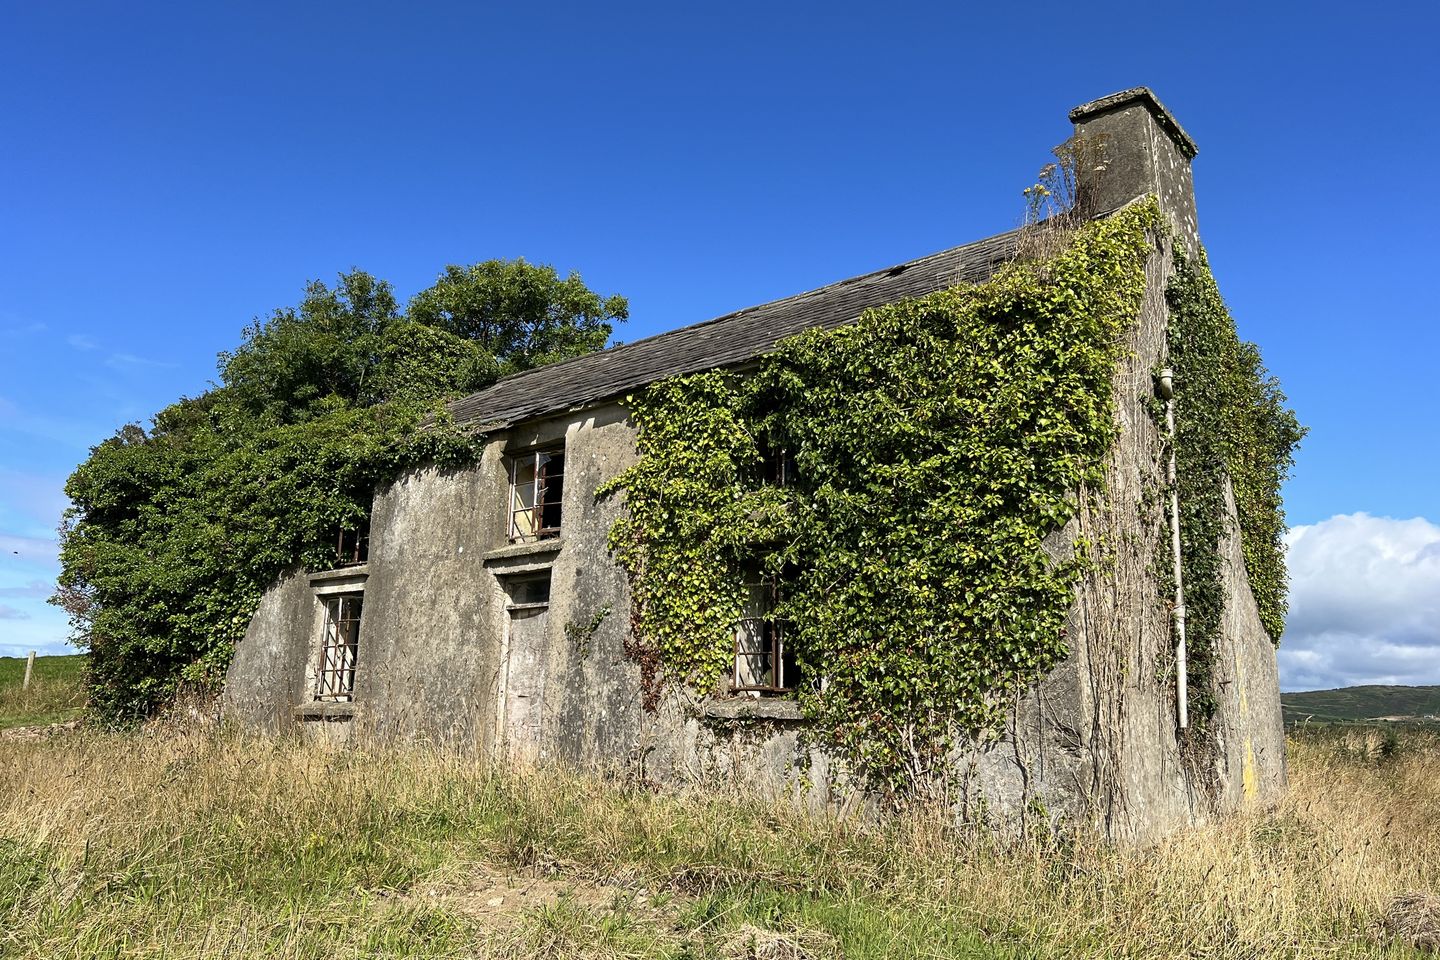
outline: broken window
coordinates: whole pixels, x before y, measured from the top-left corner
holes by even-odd
[[[747,580],[741,616],[736,625],[732,691],[757,696],[789,693],[799,680],[799,670],[793,654],[786,648],[784,623],[773,615],[780,597],[780,585],[771,578],[754,577]]]
[[[548,605],[550,598],[550,576],[548,572],[537,576],[525,576],[507,577],[505,581],[510,608],[523,607],[535,607]]]
[[[530,542],[560,535],[563,492],[564,455],[562,450],[549,450],[516,455],[510,459],[510,510],[509,541],[514,542]]]
[[[732,692],[753,696],[787,694],[797,686],[800,675],[796,659],[786,644],[786,624],[775,615],[781,596],[783,578],[760,573],[762,564],[753,563],[745,577],[745,592],[741,615],[735,626],[734,667],[731,686]],[[796,480],[794,457],[787,448],[772,442],[762,441],[758,476],[753,473],[750,479],[763,487],[789,488]]]
[[[342,529],[338,533],[336,543],[336,567],[352,566],[366,563],[368,559],[368,529]]]
[[[319,701],[349,701],[353,699],[355,674],[362,603],[362,594],[344,594],[324,598],[325,618],[321,655],[316,678],[315,699]]]
[[[791,486],[795,478],[795,466],[793,457],[787,449],[769,446],[763,450],[762,473],[761,481],[765,485],[779,487]]]

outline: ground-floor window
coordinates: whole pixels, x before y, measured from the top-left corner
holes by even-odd
[[[794,657],[786,647],[784,622],[775,618],[774,611],[779,599],[780,587],[776,581],[756,577],[746,584],[746,593],[741,617],[736,624],[732,691],[756,696],[785,694],[794,689],[800,673]]]
[[[321,701],[349,701],[353,699],[362,605],[362,594],[344,594],[324,597],[325,619],[321,653],[316,679],[315,699]]]

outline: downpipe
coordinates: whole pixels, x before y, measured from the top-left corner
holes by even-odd
[[[1157,391],[1166,404],[1166,426],[1170,444],[1167,472],[1169,489],[1171,538],[1175,594],[1174,603],[1174,617],[1176,637],[1176,708],[1178,729],[1188,729],[1188,684],[1186,626],[1186,610],[1184,600],[1179,504],[1178,493],[1174,385],[1173,369],[1166,367],[1159,374]]]

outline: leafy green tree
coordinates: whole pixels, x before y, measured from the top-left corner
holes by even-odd
[[[613,324],[628,318],[628,302],[621,296],[601,297],[586,287],[576,272],[562,279],[553,267],[517,261],[490,260],[467,267],[448,265],[433,286],[417,295],[408,306],[407,316],[414,321],[434,326],[481,345],[496,358],[502,373],[510,373],[574,357],[603,348],[613,330]]]
[[[199,397],[183,399],[157,413],[149,430],[131,423],[97,446],[66,482],[72,505],[62,526],[62,573],[54,601],[70,614],[75,643],[87,651],[92,709],[107,721],[147,717],[168,703],[182,683],[215,690],[263,592],[282,572],[298,564],[320,569],[334,564],[335,533],[366,523],[376,486],[419,464],[461,465],[477,456],[482,441],[446,420],[441,403],[494,381],[503,371],[600,348],[625,307],[623,298],[600,299],[572,277],[549,287],[555,271],[518,262],[451,269],[465,276],[496,270],[512,279],[511,288],[470,287],[465,309],[489,318],[494,331],[533,331],[523,336],[481,339],[478,326],[402,315],[390,285],[358,269],[342,275],[333,288],[317,281],[307,286],[303,300],[245,328],[240,346],[219,356],[220,384]]]
[[[403,321],[389,326],[379,340],[370,395],[374,400],[420,404],[454,393],[468,393],[482,388],[499,377],[499,362],[478,343],[426,324]]]
[[[258,421],[272,423],[296,422],[324,412],[326,398],[337,397],[352,403],[363,400],[383,334],[400,317],[391,286],[362,271],[355,270],[341,275],[334,289],[317,280],[309,284],[300,305],[276,310],[267,321],[255,320],[244,330],[244,341],[236,350],[220,354],[220,378],[229,389],[228,399]]]

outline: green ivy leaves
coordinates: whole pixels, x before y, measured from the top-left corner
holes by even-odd
[[[1194,690],[1191,713],[1202,727],[1214,709],[1213,660],[1226,602],[1222,548],[1228,529],[1225,483],[1233,489],[1240,538],[1248,579],[1265,629],[1278,645],[1288,607],[1283,537],[1286,528],[1280,490],[1293,464],[1293,452],[1304,433],[1277,382],[1265,369],[1256,345],[1241,341],[1203,255],[1193,261],[1177,249],[1176,270],[1168,286],[1170,363],[1175,372],[1176,393],[1177,469],[1190,669]]]
[[[719,688],[730,667],[744,571],[760,567],[784,576],[785,592],[779,611],[807,678],[797,695],[821,735],[877,786],[901,791],[932,775],[956,736],[991,727],[1012,694],[1064,656],[1063,625],[1086,554],[1057,563],[1045,552],[1044,539],[1074,517],[1078,490],[1099,486],[1103,459],[1115,437],[1111,383],[1123,333],[1139,312],[1159,209],[1152,202],[1078,229],[1066,251],[1045,264],[1012,263],[986,282],[868,311],[851,326],[800,333],[746,374],[714,372],[663,381],[628,402],[640,430],[640,461],[606,489],[625,492],[628,509],[611,531],[611,547],[630,574],[635,605],[633,642],[644,661],[660,665],[652,680],[686,683],[706,693]],[[757,483],[757,469],[766,449],[788,449],[796,458],[798,480],[782,490]]]

